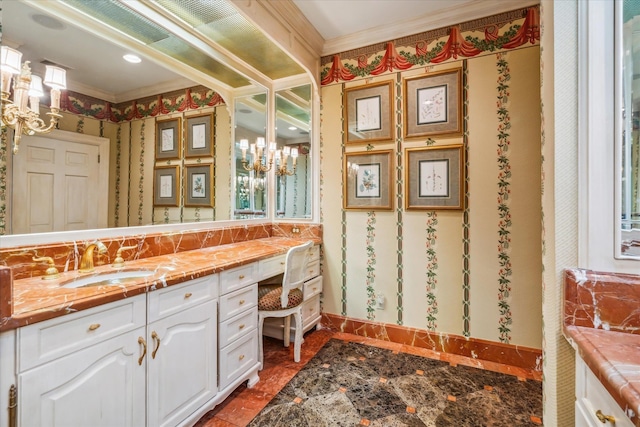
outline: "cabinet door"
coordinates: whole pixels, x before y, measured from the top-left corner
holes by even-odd
[[[148,371],[148,389],[147,414],[149,426],[163,426],[176,425],[213,397],[217,391],[217,327],[217,304],[215,300],[194,307],[185,311],[151,323],[147,328],[149,352],[147,361]]]
[[[138,343],[139,337],[144,337],[145,329],[139,328],[19,374],[18,379],[19,425],[26,426],[71,427],[99,427],[126,426],[137,427],[145,424],[145,366],[137,364],[144,348]]]

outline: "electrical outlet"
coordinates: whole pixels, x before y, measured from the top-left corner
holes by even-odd
[[[292,234],[298,234],[300,233],[300,229],[296,226],[293,226],[291,230]]]
[[[380,310],[384,310],[385,303],[385,299],[383,295],[381,295],[377,297],[376,302],[376,309]]]

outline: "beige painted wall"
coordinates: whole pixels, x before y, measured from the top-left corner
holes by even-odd
[[[396,82],[397,74],[390,74],[376,78],[322,87],[321,205],[325,251],[324,266],[325,287],[323,303],[324,312],[427,329],[426,242],[428,216],[426,211],[405,211],[403,206],[395,206],[393,211],[360,212],[342,210],[342,161],[344,152],[365,150],[365,145],[344,147],[342,128],[342,96],[344,88],[391,79]],[[493,54],[468,60],[468,113],[470,264],[470,330],[463,330],[463,211],[435,211],[436,227],[437,284],[434,290],[438,309],[434,331],[499,341],[498,226],[499,219],[497,210],[498,174],[497,56]],[[541,282],[540,117],[539,47],[529,47],[505,53],[510,76],[507,107],[511,124],[508,155],[511,168],[509,207],[512,219],[510,244],[508,250],[513,270],[508,301],[512,322],[510,326],[510,343],[537,348],[542,348]],[[369,235],[375,258],[373,286],[376,296],[383,294],[386,300],[385,310],[367,311],[366,268],[371,259],[367,255],[367,223],[375,229]],[[398,140],[394,140],[373,144],[373,149],[401,148],[426,146],[425,139]],[[463,136],[435,138],[435,145],[462,144]],[[462,66],[462,61],[429,67],[429,73]],[[402,78],[424,73],[423,68],[401,74]],[[396,94],[402,98],[402,84],[394,84]],[[403,252],[398,253],[399,238]],[[402,169],[403,152],[398,167]],[[399,293],[399,278],[403,289]]]

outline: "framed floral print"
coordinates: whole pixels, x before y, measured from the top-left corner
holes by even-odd
[[[430,73],[426,75],[404,79],[404,97],[405,101],[404,116],[404,138],[441,136],[446,135],[453,136],[462,134],[462,92],[461,69],[455,69],[440,72]]]
[[[157,166],[154,170],[154,206],[170,206],[174,207],[179,206],[179,189],[178,172],[179,166]]]
[[[186,119],[187,126],[186,124],[186,142],[185,157],[212,157],[214,148],[213,127],[213,113],[188,117]]]
[[[449,145],[445,146],[435,146],[405,149],[405,183],[406,187],[405,210],[435,210],[439,209],[458,210],[463,209],[464,191],[464,163],[462,145]]]
[[[181,154],[181,135],[182,131],[181,126],[181,118],[176,118],[165,120],[158,120],[156,123],[156,133],[155,156],[155,160],[166,160],[179,159]]]
[[[189,165],[185,166],[185,186],[186,190],[185,199],[185,206],[213,207],[213,194],[214,188],[213,183],[212,164],[207,165]]]
[[[392,150],[380,150],[372,151],[345,153],[343,169],[344,176],[343,195],[343,205],[346,210],[392,210],[393,188],[391,183],[392,175]]]
[[[344,93],[344,121],[346,140],[346,144],[365,144],[375,141],[392,140],[392,90],[392,81],[387,81],[367,85],[354,87],[346,89]]]

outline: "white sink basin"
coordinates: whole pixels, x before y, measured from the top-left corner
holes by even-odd
[[[75,288],[93,286],[116,286],[132,282],[151,275],[155,273],[153,270],[131,270],[129,271],[122,271],[106,273],[93,274],[85,277],[81,277],[62,283],[61,287],[68,288]]]

